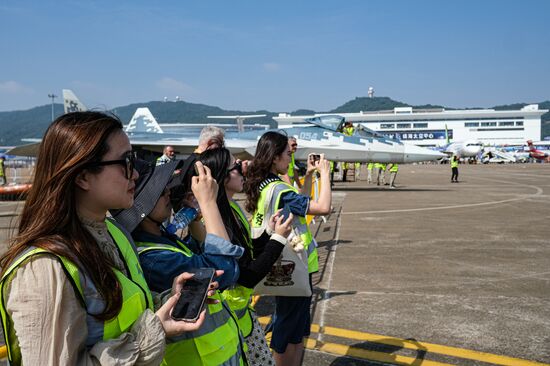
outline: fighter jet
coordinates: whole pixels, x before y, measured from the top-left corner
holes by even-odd
[[[412,145],[404,144],[399,141],[386,138],[361,126],[352,137],[338,132],[344,122],[344,118],[337,115],[332,116],[325,116],[308,119],[305,126],[284,128],[277,130],[297,138],[299,148],[295,154],[295,160],[306,160],[309,153],[324,154],[328,160],[346,162],[356,162],[407,163],[439,159],[445,155],[438,152]],[[126,131],[130,139],[131,144],[149,150],[161,152],[164,146],[171,145],[181,154],[190,154],[198,144],[198,136],[192,136],[170,133],[148,132],[152,130],[158,131],[160,128],[147,108],[139,108],[132,118]],[[225,133],[225,146],[235,155],[244,159],[249,158],[254,155],[257,142],[260,137],[266,131],[248,131],[250,132]],[[147,121],[145,124],[134,121]]]
[[[344,118],[338,115],[309,118],[304,125],[299,127],[294,126],[278,129],[289,136],[293,136],[297,138],[299,148],[295,155],[296,160],[306,160],[309,153],[324,154],[328,160],[346,162],[355,162],[406,163],[440,159],[444,155],[438,152],[412,145],[406,145],[399,141],[386,138],[365,128],[358,128],[353,136],[347,136],[340,132]],[[172,145],[180,155],[187,155],[193,152],[198,144],[198,134],[165,133],[155,119],[148,108],[138,108],[125,130],[133,146],[160,153],[165,145]],[[225,133],[225,145],[235,156],[244,159],[254,156],[257,141],[265,131],[248,131],[250,132]],[[64,90],[64,103],[85,108],[72,92],[65,94]]]

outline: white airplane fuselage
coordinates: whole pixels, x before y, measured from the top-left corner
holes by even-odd
[[[444,147],[443,152],[450,155],[456,155],[460,157],[476,157],[482,151],[483,147],[482,143],[477,140],[464,140],[466,141],[453,142]]]

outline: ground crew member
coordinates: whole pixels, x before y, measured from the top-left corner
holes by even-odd
[[[375,166],[375,170],[376,168],[376,164],[378,164],[377,173],[377,185],[379,186],[382,181],[382,185],[386,185],[385,173],[386,169],[386,164],[380,163],[376,163]]]
[[[398,170],[398,164],[396,163],[391,163],[389,167],[390,175],[390,189],[394,189],[396,188],[394,184],[395,180]]]
[[[347,136],[352,136],[354,132],[354,128],[352,123],[350,122],[346,122],[343,128],[342,133]],[[347,172],[352,163],[348,163],[344,162],[342,163],[343,175],[343,182],[346,182],[347,176]]]
[[[3,155],[0,155],[0,186],[3,185],[5,185],[7,182],[5,175],[4,163],[5,159]]]
[[[452,170],[451,183],[458,183],[458,169],[459,159],[457,155],[453,155],[453,156],[450,163],[451,169]]]
[[[372,183],[372,171],[374,167],[374,163],[370,162],[367,166],[367,183],[370,184]]]

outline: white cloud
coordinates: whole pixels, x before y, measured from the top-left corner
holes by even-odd
[[[267,62],[269,63],[264,63],[263,66],[264,70],[268,72],[276,72],[280,70],[280,64],[271,62]]]
[[[1,93],[12,94],[28,94],[33,92],[32,88],[27,87],[22,84],[15,81],[6,81],[4,82],[0,82],[0,91]]]
[[[193,91],[192,87],[182,82],[172,78],[168,77],[164,77],[156,82],[156,87],[162,90],[167,92],[182,93],[188,93]]]

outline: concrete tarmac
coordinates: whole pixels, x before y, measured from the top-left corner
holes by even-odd
[[[550,364],[550,194],[550,164],[518,164],[514,165],[460,165],[459,183],[451,183],[449,165],[401,165],[396,181],[397,189],[391,190],[386,186],[369,185],[363,181],[336,184],[333,197],[334,213],[316,227],[322,271],[315,276],[316,288],[312,323],[322,328],[319,333],[312,333],[303,363],[308,366],[329,365],[368,365],[391,364],[424,365],[436,364],[471,365],[503,364],[512,365],[532,365],[527,360]],[[259,301],[259,315],[268,315],[270,308],[268,298]]]
[[[307,366],[376,365],[398,364],[415,365],[531,365],[550,364],[550,164],[515,164],[511,165],[459,165],[459,184],[451,183],[449,165],[400,165],[394,190],[360,181],[349,183],[336,182],[333,197],[334,210],[325,223],[319,219],[312,229],[319,243],[320,271],[314,277],[313,326],[303,364]],[[257,307],[259,315],[267,318],[273,307],[272,297],[261,297]],[[4,202],[0,211],[14,211],[14,207]],[[0,215],[0,226],[14,218]],[[5,242],[6,234],[0,231],[0,242]]]

